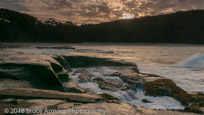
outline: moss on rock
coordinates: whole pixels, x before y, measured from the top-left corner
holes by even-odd
[[[186,112],[191,112],[195,113],[202,114],[204,113],[203,109],[204,107],[204,95],[202,94],[189,94],[185,91],[176,85],[172,80],[166,79],[159,79],[154,81],[146,83],[144,87],[145,93],[145,95],[154,96],[168,96],[172,97],[177,100],[181,102],[181,104],[186,106],[187,107],[183,110]]]
[[[145,95],[154,96],[168,96],[172,97],[181,102],[181,104],[186,105],[187,105],[191,102],[192,98],[192,96],[176,85],[172,80],[166,79],[160,79],[147,83],[144,85]]]
[[[204,113],[200,110],[200,107],[196,105],[190,105],[190,106],[185,108],[184,111],[187,112],[191,112],[200,114]]]

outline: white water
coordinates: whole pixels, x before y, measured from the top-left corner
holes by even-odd
[[[183,61],[182,61],[176,65],[176,66],[184,68],[190,68],[194,70],[199,70],[204,69],[204,55],[198,54],[196,54],[194,55]]]
[[[108,94],[112,95],[113,97],[117,97],[120,101],[129,103],[133,105],[139,106],[143,106],[147,108],[156,109],[184,109],[185,107],[180,104],[181,103],[171,97],[164,96],[162,97],[157,97],[145,96],[143,91],[141,89],[137,89],[137,92],[136,92],[132,90],[122,91],[118,91],[114,92],[107,90],[103,90],[99,88],[97,83],[92,82],[80,83],[78,81],[78,75],[80,75],[75,73],[73,76],[73,72],[71,73],[69,73],[73,80],[78,83],[80,87],[91,90],[92,91],[97,94],[107,93]],[[106,67],[100,67],[96,68],[89,68],[85,69],[87,70],[96,77],[100,77],[116,79],[118,81],[122,84],[124,84],[122,80],[118,77],[114,76],[108,77],[110,76],[104,76],[115,72],[116,71],[112,68]],[[141,100],[144,99],[148,99],[146,100],[151,101],[151,103],[145,103]],[[77,69],[73,69],[74,71]]]

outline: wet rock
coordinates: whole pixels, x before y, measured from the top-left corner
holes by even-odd
[[[66,82],[66,92],[80,93],[82,93],[86,92],[86,90],[78,86],[78,85],[75,81],[71,79],[67,84]]]
[[[87,74],[83,73],[78,76],[79,80],[80,83],[91,82],[91,79],[92,75],[91,74]]]
[[[181,102],[181,104],[186,105],[187,105],[191,102],[192,98],[191,95],[190,95],[182,89],[175,84],[172,80],[166,79],[160,79],[150,82],[146,83],[144,87],[145,95],[154,96],[168,96],[172,97]]]
[[[100,82],[110,82],[115,84],[122,85],[123,83],[123,81],[117,78],[113,79],[114,78],[108,78],[96,77],[97,78],[93,78],[93,82],[99,83]]]
[[[199,94],[191,94],[192,98],[191,103],[189,106],[184,109],[184,111],[188,112],[192,112],[200,114],[204,114],[204,95],[201,93],[197,93]]]
[[[88,71],[83,71],[83,70],[81,70],[81,74],[78,77],[80,83],[91,82],[92,80],[91,79],[94,76],[90,73]],[[80,70],[78,70],[77,72],[80,72]],[[76,71],[75,72],[76,72]]]
[[[126,90],[130,89],[126,86],[123,86],[123,84],[111,82],[109,81],[105,78],[96,77],[98,78],[95,78],[94,77],[93,82],[97,82],[95,83],[99,84],[99,88],[103,89],[104,90],[115,91],[113,92],[117,91],[122,90]]]
[[[116,84],[109,82],[99,82],[99,88],[104,89],[102,90],[107,90],[115,92],[116,91],[123,90],[127,90],[129,89],[125,86],[119,85],[121,84]]]
[[[142,99],[142,102],[145,103],[152,103],[152,102],[146,99]]]
[[[123,85],[127,87],[127,89],[133,90],[133,91],[137,92],[137,88],[134,87],[136,86],[127,85]]]
[[[83,69],[79,69],[74,72],[75,73],[89,73],[87,70]]]
[[[104,78],[100,77],[95,77],[97,78],[93,78],[93,82],[96,82],[97,83],[106,81]]]
[[[121,73],[117,72],[115,72],[111,74],[106,74],[103,76],[121,76]]]
[[[136,89],[137,88],[143,88],[144,84],[145,84],[145,80],[144,77],[140,77],[139,74],[132,74],[130,75],[122,75],[121,78],[124,82],[128,83],[131,87]]]
[[[191,105],[187,107],[183,110],[186,112],[191,112],[199,114],[204,114],[204,107],[202,107],[195,105]]]
[[[131,90],[126,91],[127,94],[128,94],[129,97],[133,100],[138,100],[138,98],[135,96],[135,93],[132,93],[132,91]],[[135,91],[135,92],[137,92]],[[133,90],[134,91],[134,90]]]
[[[120,78],[116,77],[110,77],[108,78],[103,78],[106,80],[112,83],[119,84],[121,84],[122,86],[123,82]]]

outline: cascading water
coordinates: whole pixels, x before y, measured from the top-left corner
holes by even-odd
[[[139,79],[141,86],[137,86],[133,87],[138,91],[129,90],[125,91],[115,91],[104,90],[100,88],[98,84],[92,81],[92,82],[81,83],[77,80],[80,80],[77,78],[79,74],[77,75],[78,74],[71,75],[74,73],[69,73],[72,78],[73,79],[78,83],[80,87],[88,89],[92,91],[97,94],[99,94],[106,93],[118,98],[121,102],[125,102],[130,104],[138,106],[142,106],[153,109],[184,109],[184,106],[183,106],[176,100],[170,97],[165,97],[167,96],[161,97],[157,97],[145,96],[144,93],[143,88],[144,86],[142,85],[144,82],[142,78]],[[117,72],[112,68],[106,67],[102,67],[100,68],[86,68],[87,72],[88,71],[95,76],[93,77],[98,77],[114,79],[120,81],[122,81],[119,77],[115,76],[108,76],[109,74]],[[142,100],[142,99],[146,99],[152,102],[153,103],[144,103]],[[125,85],[129,85],[129,84],[122,82],[124,86]],[[73,69],[73,71],[77,70],[78,69]]]

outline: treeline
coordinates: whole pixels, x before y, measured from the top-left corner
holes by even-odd
[[[126,20],[119,20],[111,22],[96,24],[85,24],[78,26],[72,22],[68,22],[62,23],[57,21],[53,19],[49,19],[43,23],[36,18],[27,14],[20,13],[13,11],[5,9],[0,9],[0,42],[59,42],[68,42],[66,43],[75,42],[110,42],[117,43],[115,42],[130,43],[185,43],[204,44],[204,10],[196,10],[181,12],[170,14],[155,16],[151,16]]]

